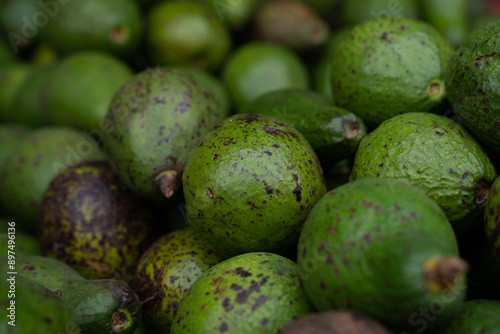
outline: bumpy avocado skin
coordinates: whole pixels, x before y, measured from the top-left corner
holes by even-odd
[[[494,300],[479,299],[477,300],[473,300],[463,303],[458,313],[451,323],[439,333],[446,334],[500,334],[500,301]]]
[[[101,150],[92,138],[86,136],[78,130],[68,127],[48,126],[34,130],[20,140],[14,152],[8,156],[0,172],[0,188],[9,190],[0,192],[0,204],[5,210],[5,214],[18,223],[20,228],[34,233],[36,226],[36,217],[41,200],[46,189],[53,178],[62,170],[81,161],[98,160],[103,160],[104,156]]]
[[[498,79],[500,72],[500,46],[497,42],[500,31],[500,21],[498,19],[477,29],[468,36],[452,57],[446,82],[448,97],[455,113],[466,128],[484,144],[493,149],[496,153],[500,153],[500,114],[497,110],[500,106],[500,85]]]
[[[117,177],[106,161],[84,162],[70,167],[59,174],[51,181],[43,197],[38,216],[38,236],[44,255],[56,258],[68,264],[87,278],[120,278],[134,274],[137,263],[141,255],[149,245],[153,220],[151,205],[129,190]]]
[[[284,325],[291,322],[297,317],[314,311],[300,281],[297,265],[293,262],[276,254],[260,252],[242,254],[229,259],[216,265],[203,274],[193,285],[180,305],[172,327],[171,334],[190,333],[230,333],[275,333]]]
[[[366,134],[366,129],[363,120],[347,110],[334,106],[323,96],[314,92],[298,89],[286,89],[268,93],[255,99],[243,107],[238,113],[245,114],[261,114],[276,117],[296,128],[304,136],[320,159],[323,168],[328,169],[335,161],[353,156],[361,140]]]
[[[208,269],[221,261],[211,249],[205,246],[200,239],[193,234],[191,230],[185,229],[167,234],[159,239],[144,253],[139,262],[132,287],[142,301],[146,301],[142,304],[143,314],[143,321],[148,327],[158,332],[168,332],[181,301],[194,282]]]
[[[485,152],[472,136],[454,121],[445,117],[428,113],[407,113],[388,120],[362,140],[356,154],[350,179],[355,180],[367,178],[395,178],[406,182],[422,190],[441,207],[454,227],[455,231],[459,237],[472,229],[479,229],[476,218],[484,215],[484,205],[488,189],[495,179],[496,175],[495,169]]]
[[[447,41],[430,24],[400,17],[385,17],[369,21],[356,27],[344,38],[331,58],[330,65],[330,77],[335,103],[361,117],[370,128],[374,128],[385,120],[401,113],[439,111],[446,105],[446,93],[444,87],[445,72],[453,50]]]
[[[500,261],[500,177],[495,180],[492,186],[486,203],[485,212],[485,221],[486,233],[491,247],[495,257]]]
[[[266,251],[283,253],[295,246],[300,230],[300,226],[310,210],[326,191],[321,167],[314,152],[303,136],[294,128],[273,117],[261,115],[242,115],[231,116],[219,124],[206,136],[192,155],[183,174],[184,192],[189,223],[194,232],[209,243],[220,256],[227,257],[251,251]]]
[[[148,69],[134,76],[118,91],[110,106],[107,116],[108,120],[103,137],[103,144],[113,168],[122,181],[131,189],[142,197],[159,202],[165,200],[154,179],[163,171],[170,170],[181,172],[190,154],[206,133],[226,116],[214,95],[197,82],[196,77],[186,70],[161,67]]]
[[[74,315],[64,302],[59,299],[54,293],[42,285],[31,279],[21,276],[15,277],[14,281],[5,281],[11,278],[9,274],[2,273],[1,278],[2,279],[0,304],[6,311],[0,321],[0,332],[8,334],[17,334],[34,333],[43,334],[66,333],[80,333],[78,324],[76,323]],[[7,316],[12,313],[15,316],[14,321]],[[8,283],[13,282],[14,288]],[[13,308],[13,313],[7,308]],[[6,261],[6,257],[1,259]],[[13,306],[10,301],[14,302]]]
[[[424,272],[424,263],[430,259],[458,255],[458,247],[452,228],[442,210],[422,192],[397,180],[385,179],[367,179],[348,183],[329,192],[319,201],[310,213],[301,234],[298,247],[298,263],[305,289],[319,311],[334,309],[358,311],[378,319],[394,330],[405,330],[413,324],[408,321],[421,317],[414,312],[420,307],[429,308],[437,299],[445,303],[444,310],[431,326],[444,322],[455,312],[465,295],[465,281],[461,277],[451,291],[441,296],[427,289]]]

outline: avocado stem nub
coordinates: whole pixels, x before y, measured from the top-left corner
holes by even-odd
[[[428,96],[431,100],[436,101],[440,101],[445,95],[445,85],[443,81],[438,79],[434,79],[436,80],[431,81],[427,87],[426,90]]]
[[[342,125],[345,133],[345,138],[348,139],[352,139],[358,136],[361,132],[361,127],[357,122],[350,120],[346,120],[348,121],[344,121]]]
[[[114,333],[118,333],[122,331],[123,329],[129,327],[127,326],[131,321],[131,315],[127,310],[123,309],[119,309],[114,312],[113,313],[111,319],[112,329]]]
[[[476,203],[477,205],[481,205],[485,203],[488,197],[490,189],[490,185],[483,180],[481,180],[478,184],[476,190]]]
[[[459,278],[463,277],[467,272],[469,267],[466,261],[454,256],[448,256],[450,257],[436,258],[431,258],[424,263],[424,271],[427,291],[437,294],[446,294],[455,288],[456,285]]]
[[[179,172],[174,170],[167,170],[160,173],[156,178],[156,182],[159,188],[161,193],[167,198],[171,198],[176,191],[180,188],[181,184],[181,177]]]

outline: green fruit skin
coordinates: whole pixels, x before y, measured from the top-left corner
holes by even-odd
[[[172,327],[171,334],[190,333],[252,333],[256,334],[265,333],[275,333],[286,324],[291,322],[297,317],[314,311],[300,281],[297,265],[293,262],[276,254],[260,252],[242,254],[229,259],[216,265],[203,274],[193,285],[180,305]]]
[[[129,66],[117,58],[107,53],[94,51],[85,51],[70,55],[62,60],[52,71],[47,89],[47,109],[48,117],[52,124],[72,127],[89,130],[98,130],[102,129],[109,106],[117,90],[132,77],[133,73]]]
[[[72,0],[57,7],[57,14],[50,18],[47,25],[40,31],[40,40],[52,46],[60,55],[85,50],[97,50],[111,53],[120,57],[129,57],[135,53],[140,45],[144,24],[138,4],[133,0],[114,0],[110,1],[88,0]]]
[[[418,1],[410,0],[404,0],[388,2],[387,0],[350,0],[345,2],[342,11],[341,18],[344,24],[358,25],[368,21],[386,16],[399,16],[413,19],[417,19],[419,16],[419,7]]]
[[[11,123],[0,124],[0,170],[5,163],[10,153],[14,151],[18,143],[22,137],[26,135],[30,131],[24,126],[19,124]]]
[[[39,32],[43,27],[38,27],[34,24],[39,18],[40,22],[43,18],[39,13],[44,13],[37,0],[4,0],[0,5],[0,24],[4,33],[8,40],[13,54],[25,50],[34,45],[39,38]]]
[[[220,260],[211,249],[207,247],[188,228],[169,233],[156,241],[143,255],[138,265],[133,284],[133,288],[141,300],[149,300],[142,305],[143,316],[142,320],[148,327],[160,332],[168,332],[180,303],[187,292],[198,278],[211,267],[217,264]]]
[[[485,145],[489,147],[497,153],[500,153],[500,115],[497,111],[500,104],[498,77],[500,73],[500,60],[497,55],[500,51],[500,46],[497,45],[497,36],[500,31],[500,21],[498,19],[477,29],[469,35],[455,53],[450,62],[448,75],[446,79],[446,86],[449,99],[455,113],[466,128]]]
[[[64,302],[48,289],[34,280],[21,276],[15,277],[15,287],[12,288],[16,291],[11,293],[11,287],[9,281],[5,281],[11,278],[9,274],[2,273],[1,278],[0,291],[2,292],[0,302],[3,308],[2,316],[0,319],[0,333],[17,334],[36,333],[43,334],[66,333],[80,333],[79,328],[74,315]],[[7,323],[13,321],[8,316],[11,312],[5,309],[11,307],[11,301],[14,301],[15,313],[15,327]],[[8,261],[5,256],[1,261]]]
[[[34,130],[20,140],[14,152],[8,156],[3,167],[0,171],[0,188],[5,190],[0,193],[0,205],[5,208],[6,214],[11,219],[19,223],[19,227],[24,230],[34,232],[35,230],[37,212],[44,193],[52,179],[63,169],[73,164],[83,161],[104,159],[103,153],[94,141],[77,130],[66,127],[49,126]]]
[[[337,105],[354,113],[363,119],[368,127],[373,129],[384,121],[396,115],[408,112],[440,111],[446,104],[444,85],[445,71],[453,51],[448,42],[429,24],[400,17],[385,17],[370,21],[356,27],[343,39],[330,61],[330,77],[334,100]],[[429,88],[434,81],[442,88],[435,95],[430,95]]]
[[[114,313],[118,311],[126,312],[129,320],[127,326],[120,331],[115,331],[124,334],[133,333],[139,324],[141,316],[141,306],[138,297],[124,281],[110,279],[86,280],[76,271],[61,261],[46,257],[31,255],[16,257],[17,278],[22,277],[32,279],[57,295],[75,315],[76,322],[80,326],[82,334],[106,333],[114,333],[111,320]],[[0,268],[5,272],[9,271],[6,260],[0,264]]]
[[[492,186],[486,203],[485,212],[485,222],[486,234],[495,257],[500,261],[500,177],[495,180]]]
[[[16,58],[15,54],[12,49],[11,45],[2,40],[1,42],[0,40],[0,66],[13,62],[15,62]]]
[[[19,112],[14,109],[14,105],[16,97],[25,81],[33,69],[33,66],[29,64],[16,61],[11,63],[5,64],[0,67],[0,85],[3,87],[0,91],[0,120],[7,122],[14,121],[17,116],[13,115]]]
[[[500,334],[500,301],[494,300],[479,299],[477,300],[473,300],[463,303],[458,313],[449,326],[445,327],[440,333],[445,334]]]
[[[13,234],[4,233],[0,233],[0,249],[10,250],[14,251],[16,255],[41,255],[41,250],[37,238],[31,235],[23,233],[20,231],[16,231],[14,239],[11,239]],[[0,222],[11,222],[8,220],[1,217]],[[9,244],[9,240],[13,240],[14,241]]]
[[[131,189],[142,197],[156,201],[163,201],[164,198],[154,180],[157,175],[166,170],[175,170],[181,172],[190,154],[206,133],[226,116],[214,95],[206,91],[203,85],[198,83],[193,75],[187,70],[169,68],[149,69],[137,74],[118,91],[109,108],[107,117],[109,121],[104,132],[103,143],[113,168],[122,181]]]
[[[479,228],[476,218],[483,216],[484,204],[476,193],[483,181],[488,186],[495,180],[496,174],[494,167],[482,147],[459,124],[445,117],[428,113],[407,113],[387,120],[361,141],[355,159],[350,180],[357,180],[367,178],[392,178],[404,181],[422,190],[441,207],[454,227],[457,236],[461,237],[471,230]]]
[[[120,181],[106,161],[83,162],[65,169],[52,180],[43,196],[38,217],[38,236],[44,255],[56,258],[70,265],[85,277],[90,279],[103,278],[120,278],[133,275],[140,256],[149,244],[153,218],[151,205],[137,196]]]
[[[458,247],[452,228],[442,210],[420,191],[396,180],[386,179],[367,179],[349,183],[327,193],[316,205],[310,213],[301,233],[298,248],[298,263],[306,291],[318,310],[347,309],[361,312],[374,317],[396,330],[406,329],[410,325],[408,320],[413,318],[418,307],[427,308],[438,300],[446,303],[443,311],[431,326],[444,322],[455,312],[465,295],[465,283],[462,277],[450,293],[441,295],[427,291],[423,265],[429,259],[458,255]]]
[[[335,161],[354,156],[360,141],[366,134],[366,127],[360,118],[344,109],[332,105],[328,100],[318,93],[299,89],[283,89],[285,90],[274,91],[263,95],[246,104],[238,113],[243,114],[261,114],[275,117],[295,127],[306,139],[318,156],[324,168],[330,167]]]
[[[468,26],[469,22],[468,11],[468,4],[472,1],[466,0],[444,0],[439,1],[423,0],[422,4],[427,21],[433,25],[449,42],[454,47],[459,47],[468,34]]]
[[[235,50],[228,60],[223,70],[222,77],[223,81],[228,89],[234,104],[237,110],[241,108],[247,103],[261,95],[276,90],[288,88],[308,89],[309,85],[308,73],[305,66],[295,54],[286,48],[273,44],[261,42],[250,42]]]
[[[13,108],[14,112],[8,115],[9,121],[14,122],[35,128],[49,125],[49,120],[47,116],[47,88],[48,84],[52,79],[52,75],[55,65],[53,64],[46,65],[34,68],[30,74],[28,75],[19,89],[17,94],[13,103]]]
[[[188,219],[190,226],[197,235],[208,242],[220,256],[225,257],[252,251],[265,251],[283,253],[295,246],[300,232],[300,226],[310,210],[326,191],[321,167],[314,152],[303,136],[294,128],[273,117],[261,115],[242,115],[227,118],[206,135],[187,163],[183,176],[184,192]]]
[[[218,16],[219,20],[227,24],[232,30],[237,31],[242,30],[252,19],[257,9],[263,2],[263,0],[240,0],[236,1],[232,0],[221,0],[217,1],[207,0],[201,0],[206,5],[211,6]]]
[[[147,44],[152,65],[187,66],[200,68],[212,71],[218,70],[222,65],[231,47],[231,37],[225,25],[211,10],[200,3],[192,2],[168,2],[162,2],[150,9],[147,24]]]

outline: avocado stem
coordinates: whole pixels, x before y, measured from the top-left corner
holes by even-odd
[[[467,273],[469,266],[465,261],[457,257],[450,256],[448,257],[428,259],[424,264],[424,272],[427,290],[436,294],[446,294],[454,289],[459,279]]]
[[[181,184],[181,176],[179,172],[174,170],[168,170],[160,173],[156,178],[156,182],[158,186],[161,193],[167,198],[171,198],[176,191],[180,188]]]
[[[445,95],[445,85],[443,81],[438,79],[434,79],[436,80],[431,81],[427,87],[426,90],[428,96],[431,100],[436,101],[440,101]]]
[[[478,184],[477,188],[476,189],[476,203],[477,205],[481,205],[485,203],[488,197],[490,190],[490,185],[483,180],[481,180]]]
[[[118,333],[122,331],[123,329],[128,327],[127,325],[131,322],[132,318],[131,314],[125,309],[119,309],[114,312],[113,313],[111,319],[112,329],[114,333]]]
[[[342,125],[345,133],[345,138],[348,139],[352,139],[358,136],[361,132],[361,127],[357,122],[350,120],[345,120]]]

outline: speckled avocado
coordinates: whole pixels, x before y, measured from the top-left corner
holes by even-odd
[[[60,298],[47,288],[33,280],[22,276],[11,276],[2,272],[1,276],[2,282],[0,291],[1,293],[0,305],[4,308],[3,317],[0,318],[0,328],[2,333],[15,334],[35,333],[42,334],[67,333],[80,333],[78,324],[77,324],[73,313]],[[5,257],[1,260],[7,261]]]
[[[357,311],[373,317],[395,331],[414,329],[422,315],[416,312],[419,308],[427,309],[437,302],[443,306],[434,322],[428,324],[429,328],[446,322],[453,316],[465,296],[466,287],[464,278],[468,264],[458,257],[458,246],[451,226],[439,206],[417,189],[397,180],[387,179],[367,179],[348,183],[329,192],[319,201],[310,213],[303,227],[298,246],[298,263],[304,286],[314,305],[321,311],[336,309]]]
[[[251,333],[255,334],[266,333],[275,333],[282,327],[302,315],[313,312],[314,310],[302,286],[297,266],[294,262],[275,254],[262,252],[241,254],[216,265],[203,274],[193,285],[180,305],[172,327],[171,334],[190,333],[194,334],[217,333]]]
[[[370,128],[374,128],[385,120],[401,113],[437,111],[446,106],[446,93],[444,79],[446,68],[453,51],[450,45],[433,27],[426,23],[400,17],[384,17],[369,21],[352,29],[350,33],[345,37],[331,58],[330,77],[335,103],[361,117]]]
[[[132,334],[139,324],[141,316],[141,306],[138,297],[124,281],[109,279],[87,280],[66,264],[60,261],[46,257],[31,255],[27,255],[16,258],[17,277],[23,277],[31,279],[39,283],[56,295],[65,303],[66,308],[72,311],[75,316],[76,323],[80,326],[81,334],[108,333]],[[1,261],[0,268],[3,272],[7,272],[7,261]]]
[[[500,153],[500,114],[497,110],[500,106],[498,77],[500,73],[500,46],[497,42],[500,31],[500,18],[477,29],[469,35],[455,53],[450,62],[448,75],[446,79],[446,85],[449,99],[455,113],[466,128],[485,145],[493,149],[496,153]]]
[[[180,303],[184,296],[198,278],[211,267],[221,261],[211,249],[207,247],[188,228],[167,234],[159,239],[144,253],[139,262],[132,287],[142,301],[143,321],[148,327],[153,329],[157,332],[168,332]]]
[[[358,313],[335,311],[329,311],[325,312],[315,313],[303,316],[291,323],[281,329],[277,334],[391,334],[391,332],[379,323],[368,316]]]
[[[363,120],[347,110],[334,106],[324,97],[318,93],[299,89],[284,89],[265,94],[255,99],[240,109],[239,114],[261,114],[276,117],[296,128],[303,135],[314,150],[321,162],[323,168],[327,169],[335,162],[341,159],[354,156],[359,143],[366,134],[366,129]]]
[[[351,180],[370,178],[393,178],[401,180],[421,189],[443,209],[459,237],[474,229],[482,228],[477,218],[484,214],[484,208],[490,186],[496,178],[495,169],[485,152],[470,134],[454,121],[445,117],[428,113],[408,113],[390,118],[361,141],[355,157]]]
[[[184,192],[189,223],[194,232],[211,245],[217,253],[224,257],[252,251],[266,251],[283,253],[295,247],[302,223],[310,210],[326,191],[321,167],[315,154],[306,139],[294,128],[273,117],[261,115],[242,115],[231,116],[219,124],[206,136],[193,153],[186,166],[183,176]]]
[[[480,299],[464,302],[456,316],[450,324],[439,332],[443,334],[500,334],[500,301]]]
[[[151,206],[127,188],[117,177],[106,161],[84,162],[70,167],[59,174],[51,181],[42,199],[38,216],[38,238],[44,255],[56,258],[68,264],[87,278],[121,278],[134,274],[137,263],[142,253],[149,245],[153,220]]]
[[[0,172],[0,188],[10,190],[0,192],[0,205],[5,209],[5,213],[11,219],[19,223],[18,227],[27,231],[35,232],[36,217],[41,200],[46,189],[53,178],[62,170],[81,161],[98,160],[103,160],[104,156],[100,148],[94,140],[75,129],[67,127],[48,126],[34,130],[19,140],[14,152],[8,156]]]
[[[500,177],[495,180],[492,186],[486,203],[485,214],[485,221],[486,233],[491,247],[495,257],[500,261]]]
[[[211,128],[226,116],[214,95],[199,85],[195,77],[186,70],[161,67],[148,69],[137,74],[116,93],[107,114],[108,122],[103,138],[103,143],[113,168],[122,181],[131,189],[142,197],[152,200],[161,201],[172,196],[180,188],[182,171],[191,152]]]

